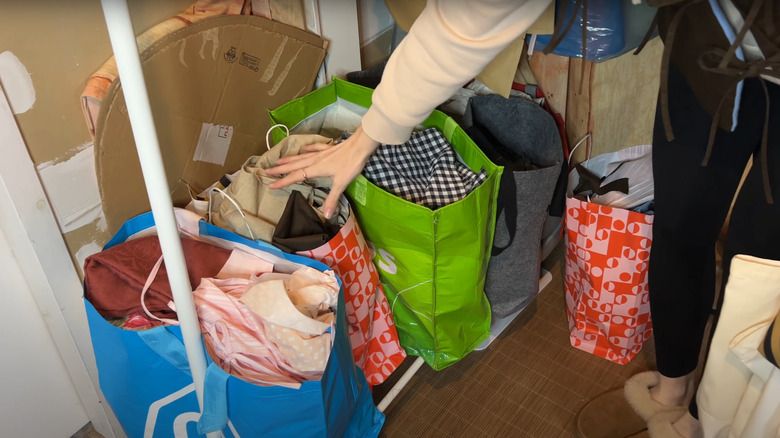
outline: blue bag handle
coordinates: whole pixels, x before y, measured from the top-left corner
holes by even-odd
[[[185,348],[183,342],[171,332],[168,328],[163,326],[157,329],[144,330],[136,331],[139,337],[148,347],[175,367],[190,377],[191,374]]]
[[[198,433],[204,435],[208,433],[224,429],[227,425],[228,420],[227,411],[227,380],[229,375],[218,367],[214,362],[210,362],[204,379],[203,404],[202,412],[197,425]],[[137,331],[139,338],[152,350],[178,369],[189,376],[191,373],[183,342],[166,327],[156,329]]]
[[[204,381],[203,411],[197,424],[198,433],[204,435],[208,433],[224,429],[227,425],[228,420],[227,403],[227,381],[229,374],[225,372],[212,361],[207,369]]]

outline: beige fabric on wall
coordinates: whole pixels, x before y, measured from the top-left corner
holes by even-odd
[[[508,98],[512,84],[524,46],[525,33],[512,43],[496,56],[476,78],[498,94]],[[425,7],[426,0],[385,0],[385,4],[399,27],[408,32],[411,26]],[[553,34],[555,11],[553,2],[536,22],[528,29],[527,33],[536,34]]]

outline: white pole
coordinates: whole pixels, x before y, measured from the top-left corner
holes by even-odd
[[[152,210],[181,329],[198,400],[202,410],[203,402],[203,383],[207,366],[197,315],[173,208],[149,101],[134,32],[126,0],[101,0],[103,10],[120,78],[145,183]]]
[[[411,379],[424,363],[423,357],[417,357],[408,370],[404,373],[396,384],[392,387],[388,393],[380,402],[377,406],[377,408],[380,412],[384,412],[385,410],[409,382]]]

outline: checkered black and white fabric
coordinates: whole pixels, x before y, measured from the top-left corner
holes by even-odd
[[[477,174],[461,162],[453,149],[439,130],[434,127],[412,134],[410,140],[401,145],[381,145],[369,160],[363,171],[364,176],[379,187],[408,201],[434,209],[448,205],[462,199],[487,179],[487,172],[483,167]]]

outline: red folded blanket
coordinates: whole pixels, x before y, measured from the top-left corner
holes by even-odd
[[[87,258],[84,266],[85,280],[85,296],[100,314],[106,318],[127,316],[134,313],[144,313],[141,303],[141,292],[154,266],[162,255],[158,237],[155,235],[127,241],[95,254]],[[193,290],[199,285],[202,278],[216,276],[231,255],[232,251],[189,238],[182,238],[181,242],[188,270],[189,277]],[[176,314],[167,304],[173,299],[164,262],[145,295],[145,303],[150,312],[160,318],[176,319]]]

